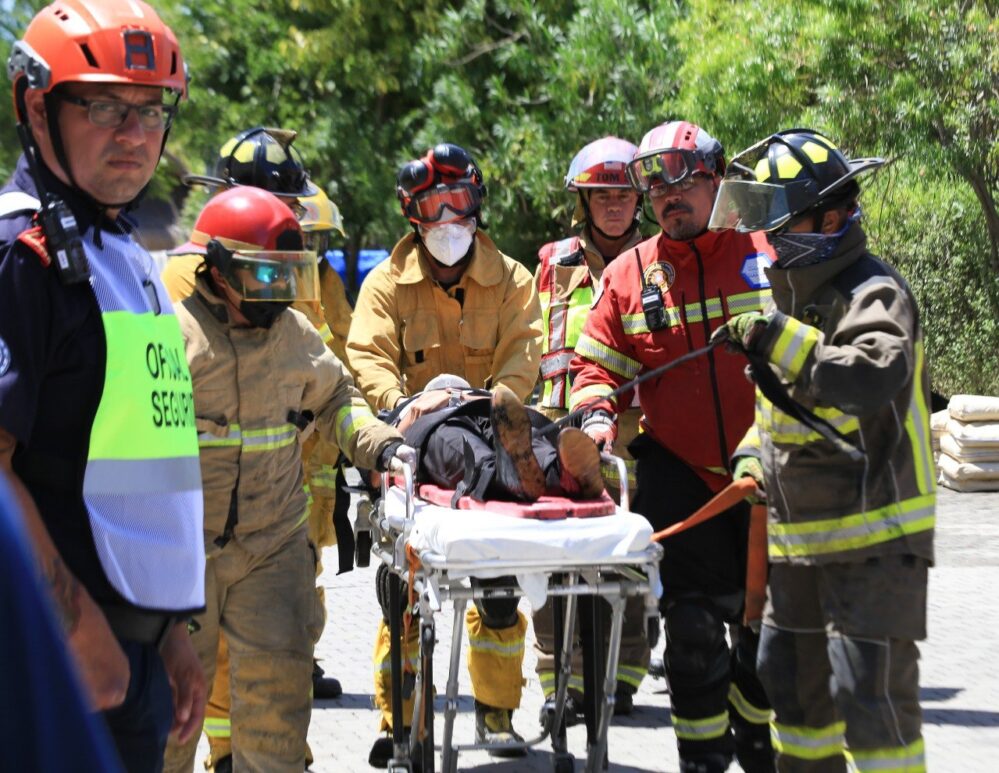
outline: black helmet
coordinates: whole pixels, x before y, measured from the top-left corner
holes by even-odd
[[[882,158],[848,159],[827,137],[808,129],[792,129],[776,133],[733,158],[718,194],[709,227],[715,230],[734,228],[741,231],[777,230],[799,215],[810,210],[835,207],[848,201],[860,192],[855,179],[859,174],[879,168],[886,163]]]
[[[189,175],[184,178],[185,183],[206,185],[212,187],[230,187],[238,185],[247,185],[263,189],[283,197],[305,197],[314,195],[319,189],[310,181],[299,155],[291,145],[297,135],[294,131],[277,128],[254,127],[240,133],[226,142],[220,149],[213,175]]]

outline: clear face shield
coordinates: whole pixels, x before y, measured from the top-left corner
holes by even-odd
[[[786,186],[735,178],[726,178],[721,182],[708,225],[711,231],[734,230],[741,232],[764,231],[776,231],[792,218],[788,203]]]
[[[290,302],[319,302],[319,282],[316,253],[312,251],[279,251],[275,250],[261,251],[235,250],[223,275],[228,283],[247,301]]]

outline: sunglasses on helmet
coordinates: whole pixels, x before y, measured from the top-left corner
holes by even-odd
[[[693,176],[695,172],[711,174],[715,171],[716,159],[714,155],[687,149],[671,148],[640,156],[630,162],[627,168],[628,178],[634,188],[643,194],[659,186],[675,185]]]

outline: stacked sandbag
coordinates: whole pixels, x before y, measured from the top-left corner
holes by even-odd
[[[931,430],[938,450],[937,461],[940,472],[939,483],[957,491],[999,491],[999,397],[971,395],[955,395],[950,400],[947,410],[936,413],[931,418]]]

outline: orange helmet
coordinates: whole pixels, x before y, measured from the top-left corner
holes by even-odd
[[[141,0],[57,0],[36,14],[26,30],[23,39],[15,43],[7,64],[8,74],[15,85],[15,94],[22,76],[27,79],[27,86],[47,93],[59,84],[69,82],[93,82],[162,87],[181,97],[186,96],[187,84],[186,68],[175,36],[151,7]]]

